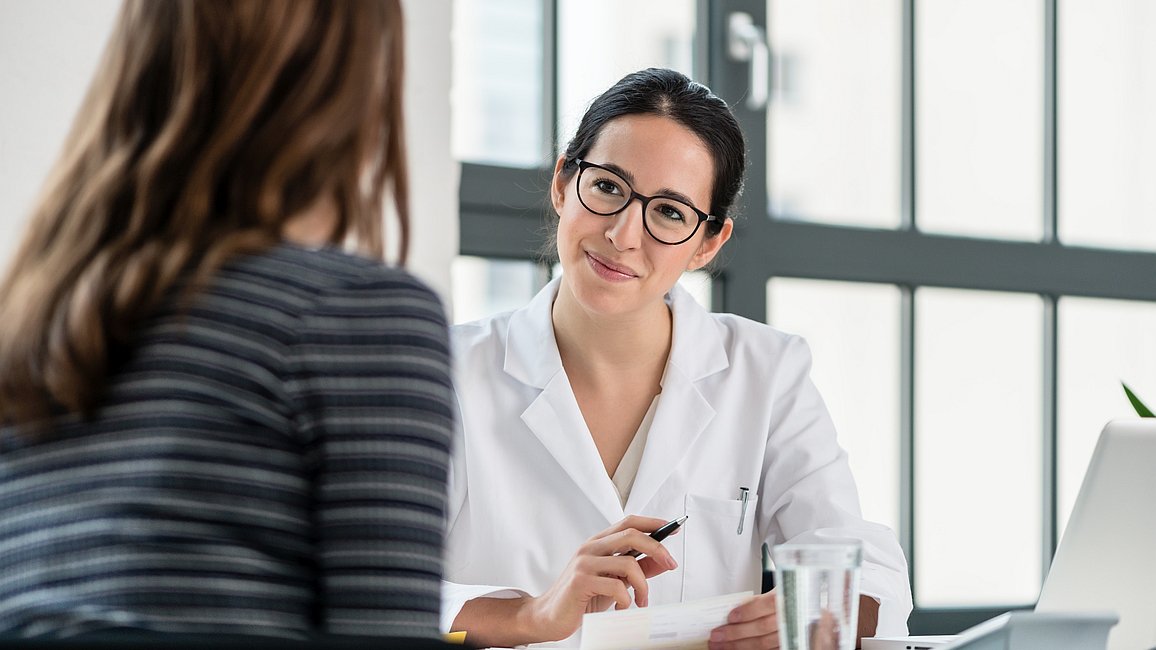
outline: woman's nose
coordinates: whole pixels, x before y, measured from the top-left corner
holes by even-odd
[[[644,219],[642,200],[634,196],[623,210],[609,218],[606,230],[606,238],[613,243],[617,250],[631,250],[640,246],[644,231],[643,219]]]

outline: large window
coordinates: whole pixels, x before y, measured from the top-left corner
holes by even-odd
[[[910,561],[916,608],[910,627],[917,633],[954,632],[1009,609],[1033,605],[1100,429],[1109,418],[1132,416],[1120,380],[1156,402],[1156,185],[1156,127],[1148,117],[1156,105],[1156,6],[1148,0],[700,0],[610,3],[575,0],[517,0],[540,18],[539,32],[526,34],[519,66],[531,65],[533,117],[505,114],[508,129],[531,131],[538,149],[528,157],[499,164],[505,144],[486,156],[463,155],[461,252],[503,269],[510,259],[535,269],[552,157],[589,99],[628,70],[657,64],[690,72],[732,103],[748,137],[751,167],[727,263],[700,300],[808,337],[815,356],[813,374],[848,448],[867,516],[894,527]],[[766,34],[769,55],[764,66],[730,58],[727,29],[741,12]],[[529,295],[551,272],[545,269],[505,282],[491,309],[508,306],[511,286]],[[498,0],[458,0],[459,7],[500,7]],[[769,90],[764,103],[750,101],[755,86]],[[768,78],[751,80],[751,70],[768,70]]]

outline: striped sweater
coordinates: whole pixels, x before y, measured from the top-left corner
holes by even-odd
[[[218,273],[212,285],[184,312],[168,308],[140,328],[137,339],[109,380],[102,406],[92,420],[64,417],[43,437],[24,438],[0,429],[0,634],[63,636],[110,629],[305,637],[318,632],[367,635],[430,636],[437,635],[445,490],[452,415],[446,323],[439,301],[428,289],[403,272],[331,250],[312,251],[283,244],[263,254],[236,258]]]

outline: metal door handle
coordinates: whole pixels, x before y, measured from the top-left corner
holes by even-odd
[[[743,12],[732,12],[728,18],[728,54],[732,60],[749,63],[749,84],[746,105],[750,110],[761,110],[765,108],[769,97],[769,52],[765,29],[755,24],[750,14]]]

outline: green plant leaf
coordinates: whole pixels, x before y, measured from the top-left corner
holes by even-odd
[[[1136,411],[1141,417],[1156,417],[1150,409],[1131,391],[1127,385],[1122,383],[1123,388],[1129,400]]]

